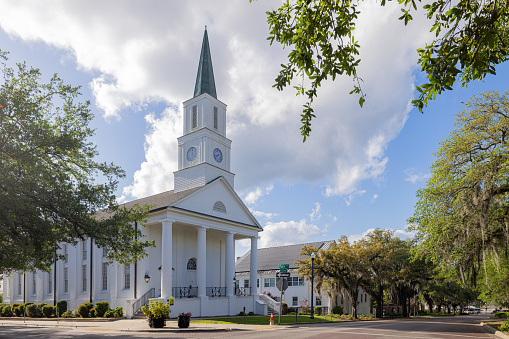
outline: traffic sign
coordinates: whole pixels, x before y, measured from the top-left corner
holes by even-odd
[[[290,277],[290,272],[276,272],[276,277],[277,277],[284,278],[282,277],[286,278]]]
[[[277,281],[276,286],[280,291],[285,291],[288,287],[288,282],[286,278],[281,278]]]
[[[281,272],[287,272],[287,271],[289,268],[289,264],[279,264],[280,273]]]

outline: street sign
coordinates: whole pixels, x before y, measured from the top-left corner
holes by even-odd
[[[277,277],[284,278],[282,277],[286,278],[290,277],[290,272],[276,272],[276,277]]]
[[[287,272],[287,271],[289,268],[289,264],[279,264],[280,273],[281,272]]]
[[[276,286],[280,291],[285,291],[288,287],[288,283],[287,279],[283,277],[284,278],[281,278],[277,281]]]

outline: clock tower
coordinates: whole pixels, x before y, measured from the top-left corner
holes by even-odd
[[[183,102],[183,136],[178,138],[178,169],[174,174],[174,191],[178,192],[204,185],[220,176],[224,177],[231,187],[234,188],[234,174],[230,172],[230,158],[231,140],[226,138],[226,105],[217,99],[213,70],[207,32],[205,28],[194,93],[193,98]]]

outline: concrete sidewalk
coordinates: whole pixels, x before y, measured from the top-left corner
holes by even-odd
[[[16,319],[4,319],[0,318],[0,328],[4,326],[18,327],[20,326],[50,328],[70,328],[85,332],[179,332],[216,332],[239,331],[245,331],[286,327],[284,326],[254,325],[232,324],[213,324],[193,323],[192,318],[188,329],[179,329],[176,320],[167,320],[165,328],[159,329],[150,329],[147,319],[123,319],[112,321],[95,321],[91,319],[75,320],[48,320],[28,319],[24,322],[22,318]]]

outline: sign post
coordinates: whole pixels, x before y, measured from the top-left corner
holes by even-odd
[[[287,272],[287,271],[289,267],[289,264],[280,264],[279,266],[280,272],[276,272],[276,277],[280,278],[277,281],[276,286],[280,292],[280,303],[279,316],[278,325],[280,325],[281,316],[282,312],[282,305],[284,296],[284,292],[288,287],[288,282],[287,277],[289,277],[291,273]]]

